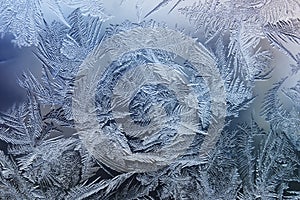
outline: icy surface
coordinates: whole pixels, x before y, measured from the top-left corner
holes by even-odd
[[[182,199],[264,199],[300,199],[299,159],[300,143],[300,6],[299,0],[272,0],[268,1],[220,0],[185,1],[181,0],[114,0],[110,1],[98,0],[81,1],[77,0],[0,0],[0,35],[13,35],[12,43],[18,48],[31,47],[42,65],[39,73],[26,69],[17,81],[26,94],[25,100],[0,113],[0,137],[3,147],[0,152],[0,199]]]

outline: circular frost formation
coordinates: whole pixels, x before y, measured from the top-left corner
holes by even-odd
[[[203,134],[205,137],[201,146],[200,155],[205,156],[214,146],[224,124],[226,112],[224,85],[212,55],[200,44],[191,38],[176,31],[161,27],[149,28],[138,27],[131,30],[125,31],[112,36],[100,44],[85,60],[80,67],[75,83],[75,88],[72,105],[76,128],[87,150],[99,161],[118,171],[133,171],[142,172],[153,171],[169,164],[184,153],[192,142],[196,134]]]

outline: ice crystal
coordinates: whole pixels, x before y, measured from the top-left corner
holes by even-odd
[[[298,97],[299,93],[298,88],[298,84],[294,87],[288,89],[280,90],[283,84],[288,78],[284,78],[273,86],[273,88],[268,91],[265,98],[265,101],[262,107],[262,113],[271,124],[274,130],[280,130],[284,132],[299,151],[300,146],[299,137],[299,128],[300,122],[299,117],[300,117]],[[292,105],[290,109],[287,109],[283,104],[279,98],[279,93],[282,92],[292,101]]]
[[[3,36],[4,33],[12,33],[15,38],[13,41],[18,46],[25,46],[38,45],[39,41],[39,33],[43,30],[44,26],[44,15],[50,11],[57,18],[68,27],[70,26],[66,20],[64,15],[62,11],[67,6],[77,9],[79,9],[86,15],[92,16],[97,18],[102,21],[108,20],[110,16],[106,14],[100,0],[95,0],[83,1],[70,0],[66,1],[56,0],[24,0],[26,1],[19,0],[15,1],[11,0],[0,0],[0,32]]]
[[[74,94],[73,106],[75,121],[83,139],[87,147],[95,157],[118,171],[136,170],[147,171],[159,166],[163,166],[181,154],[189,144],[194,134],[198,133],[210,135],[206,140],[208,149],[213,144],[218,133],[218,129],[212,125],[207,128],[211,121],[211,113],[205,109],[211,109],[217,125],[219,129],[224,119],[226,107],[221,98],[225,98],[221,79],[214,61],[209,53],[199,44],[195,44],[190,38],[186,38],[181,34],[158,26],[149,31],[147,27],[138,27],[113,35],[100,44],[103,48],[92,53],[93,57],[84,62],[77,77],[81,77],[76,83],[77,89]],[[144,147],[138,146],[143,149],[148,153],[132,153],[126,141],[125,136],[132,137],[136,140],[140,139]],[[87,126],[93,127],[97,126],[95,121],[94,104],[96,99],[97,113],[100,123],[100,132],[93,128],[86,132]],[[108,61],[105,55],[100,57],[103,53],[107,52],[106,48],[110,49],[111,64],[106,64],[108,68],[99,69],[95,62],[105,65]],[[167,35],[173,35],[172,43],[164,40],[158,32],[163,32]],[[176,37],[181,39],[183,43],[190,43],[186,49],[179,48]],[[125,39],[133,36],[131,34],[143,36],[139,38],[139,46],[132,40]],[[102,137],[108,135],[107,141],[103,144],[104,138],[96,141],[91,136],[96,134]],[[211,83],[216,84],[212,92],[205,89]],[[109,151],[102,148],[96,148],[106,144],[112,144],[106,147]],[[102,80],[97,87],[93,80]],[[121,149],[113,148],[116,143],[121,145]],[[113,157],[119,163],[108,161]],[[124,158],[116,156],[117,154],[124,155]],[[122,46],[115,41],[122,41]],[[207,133],[201,129],[208,128]],[[128,92],[122,89],[128,87]],[[155,104],[163,108],[156,108]],[[83,89],[81,85],[87,85]],[[162,94],[159,90],[165,90]],[[198,121],[198,117],[204,121]],[[145,106],[143,101],[148,102]],[[155,87],[154,91],[149,89]],[[88,103],[83,105],[82,101]],[[147,137],[148,142],[144,141]],[[200,122],[203,127],[199,126]],[[162,116],[157,118],[154,116]]]
[[[298,56],[299,52],[300,38],[300,19],[290,19],[288,20],[282,20],[278,22],[275,24],[269,23],[264,27],[264,31],[266,36],[274,46],[276,46],[285,53],[289,55],[294,61],[298,62],[299,58]],[[294,48],[294,47],[291,43],[295,44],[298,51],[294,52],[293,52],[292,48]]]
[[[110,19],[112,16],[106,13],[106,12],[103,6],[103,1],[101,0],[87,0],[83,1],[77,0],[67,0],[65,1],[60,1],[71,7],[75,8],[79,8],[83,15],[89,15],[94,17],[98,17],[101,21],[105,21]]]
[[[273,199],[282,198],[286,195],[289,188],[296,179],[293,179],[299,167],[299,158],[293,149],[288,139],[284,134],[280,134],[272,130],[272,131],[265,135],[254,122],[251,126],[247,125],[240,125],[238,129],[237,138],[238,143],[237,148],[238,157],[237,158],[238,168],[240,172],[243,183],[243,193],[238,194],[238,199],[253,199],[257,198],[268,199]],[[260,147],[256,148],[255,147],[254,139],[260,139]]]
[[[13,42],[19,46],[35,46],[32,51],[42,64],[40,76],[30,70],[25,70],[22,76],[17,80],[26,93],[25,100],[0,113],[0,139],[3,145],[0,155],[0,199],[246,199],[300,199],[299,159],[300,141],[300,82],[299,77],[300,61],[299,2],[295,0],[247,1],[214,0],[194,2],[179,0],[157,0],[144,10],[148,2],[138,0],[132,10],[137,14],[137,23],[129,17],[129,1],[76,0],[16,1],[0,1],[0,33],[14,35]],[[279,80],[276,75],[279,65],[275,57],[279,54],[287,60],[285,76]],[[268,89],[263,98],[254,95],[260,80],[266,81]],[[259,118],[255,112],[259,99],[263,99]],[[177,17],[175,28],[167,21],[172,15]],[[47,18],[48,14],[56,16],[54,21]],[[181,23],[186,19],[191,23]],[[115,10],[109,8],[110,3]]]
[[[1,0],[0,5],[1,5],[0,10],[1,13],[0,18],[0,32],[2,33],[9,32],[13,33],[15,37],[14,42],[20,46],[27,46],[38,43],[38,34],[37,32],[42,23],[43,17],[42,19],[42,14],[40,8],[40,2],[36,1],[26,0],[28,1],[11,1]]]

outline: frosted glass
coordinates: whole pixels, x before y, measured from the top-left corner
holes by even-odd
[[[73,0],[0,0],[0,199],[150,199],[224,199],[228,200],[237,199],[300,199],[299,159],[300,139],[300,2],[296,0],[245,1],[241,0]]]

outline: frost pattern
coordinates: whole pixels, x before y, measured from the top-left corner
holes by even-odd
[[[202,41],[208,46],[213,46],[213,50],[219,60],[220,67],[223,72],[223,76],[226,81],[226,87],[229,101],[232,106],[230,111],[232,115],[236,115],[241,110],[245,109],[248,103],[251,103],[252,91],[256,79],[266,79],[272,70],[268,64],[271,58],[271,52],[267,50],[263,50],[258,47],[263,36],[262,32],[262,28],[265,22],[260,21],[259,13],[256,13],[254,9],[249,8],[248,12],[245,12],[244,4],[241,2],[233,2],[229,1],[224,3],[217,1],[205,1],[204,3],[200,3],[180,9],[180,12],[186,16],[196,27],[196,31],[200,32],[204,36],[199,38]],[[229,43],[224,41],[228,41],[228,34],[229,36]]]
[[[37,45],[35,54],[43,64],[42,77],[36,77],[29,71],[25,71],[18,81],[27,93],[27,100],[0,114],[0,139],[7,147],[0,150],[0,199],[246,199],[300,199],[299,159],[300,141],[299,137],[300,117],[300,82],[298,78],[300,66],[299,36],[299,20],[295,17],[299,11],[299,2],[295,0],[251,1],[200,1],[191,6],[184,6],[185,0],[161,0],[143,17],[148,19],[168,7],[168,14],[178,11],[190,20],[193,30],[188,37],[186,30],[175,30],[153,20],[137,23],[125,21],[121,24],[112,24],[103,31],[104,22],[113,19],[105,11],[103,1],[52,0],[42,1],[0,1],[0,33],[11,32],[15,37],[14,42],[19,46]],[[289,76],[275,82],[266,94],[261,109],[261,115],[270,126],[270,130],[263,130],[252,116],[250,122],[238,121],[241,111],[250,111],[254,100],[253,91],[256,80],[268,80],[272,75],[272,47],[277,48],[291,59]],[[45,6],[60,19],[49,24],[43,17]],[[61,10],[64,5],[74,9],[68,17],[64,16]],[[260,49],[263,41],[271,45]],[[117,2],[123,6],[129,1],[121,0]],[[64,134],[69,131],[73,132],[69,138]],[[172,146],[176,151],[169,151]]]
[[[224,120],[226,109],[223,83],[214,60],[206,49],[180,33],[159,26],[150,28],[136,25],[137,27],[111,36],[100,45],[82,65],[75,83],[76,88],[73,101],[73,111],[76,127],[87,148],[94,157],[117,171],[151,171],[167,164],[182,154],[192,141],[195,134],[202,134],[207,135],[201,151],[203,157],[213,147]],[[145,154],[139,152],[133,153],[128,145],[130,138],[141,141],[143,146],[149,146],[144,148]],[[137,98],[141,98],[146,103],[145,107],[141,102],[135,102]],[[165,41],[166,34],[174,37],[169,41]],[[208,90],[204,89],[211,85],[215,87]],[[151,91],[148,87],[155,87],[156,91]],[[93,81],[101,80],[98,86]],[[95,99],[97,111],[97,120],[95,110]],[[173,94],[173,98],[169,100],[168,96]],[[132,37],[134,38],[139,40],[138,45]],[[105,55],[108,50],[110,59]],[[215,123],[210,119],[213,114]],[[163,88],[168,91],[159,92]],[[122,89],[127,87],[128,91]],[[107,148],[98,148],[104,146]]]
[[[40,2],[28,0],[24,1],[18,1],[16,2],[12,0],[11,1],[1,0],[0,3],[0,31],[3,35],[6,32],[11,32],[15,37],[14,42],[19,46],[29,46],[33,44],[38,44],[38,36],[37,32],[42,23],[43,17],[42,19],[42,14],[40,8]]]
[[[265,26],[264,28],[265,34],[272,44],[277,47],[285,53],[289,55],[294,61],[299,62],[299,52],[294,52],[290,49],[294,47],[289,43],[295,43],[298,48],[297,48],[299,51],[300,39],[300,19],[290,19],[288,20],[282,20],[278,22],[275,24],[270,23]]]
[[[299,101],[299,81],[294,87],[282,89],[282,85],[288,78],[284,78],[273,86],[273,88],[269,90],[265,97],[265,101],[262,107],[262,113],[271,124],[274,130],[279,130],[284,131],[287,136],[297,149],[299,150],[300,146],[299,147],[300,142],[299,129],[300,122]],[[279,98],[279,93],[283,93],[285,95],[290,99],[292,104],[291,108],[287,109],[283,104]]]
[[[100,0],[81,1],[71,0],[67,1],[55,0],[16,0],[18,1],[10,0],[0,0],[0,32],[3,36],[4,33],[12,33],[15,38],[13,41],[18,47],[25,46],[38,45],[39,41],[39,34],[44,28],[44,14],[50,11],[53,15],[57,17],[66,27],[70,26],[66,20],[63,14],[62,10],[66,5],[75,9],[79,9],[86,15],[92,16],[97,18],[102,21],[108,20],[110,16],[106,14]]]
[[[79,8],[83,15],[89,15],[94,17],[98,17],[101,21],[105,21],[110,19],[112,16],[106,13],[106,12],[103,6],[103,1],[101,0],[87,0],[83,1],[77,0],[67,0],[65,1],[61,1],[61,2],[66,4],[71,7],[75,8]]]

